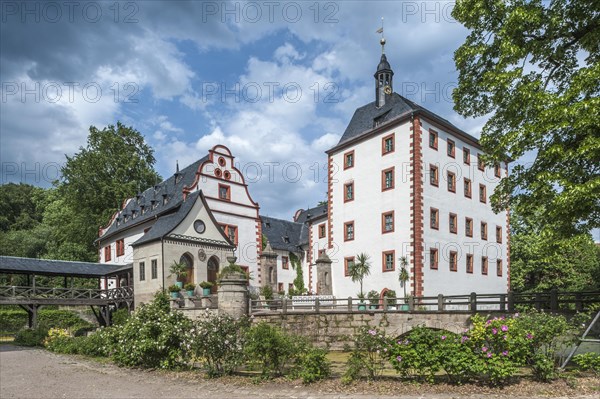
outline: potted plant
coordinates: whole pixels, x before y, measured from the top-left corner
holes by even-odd
[[[260,294],[263,298],[264,296],[264,301],[262,304],[263,308],[268,308],[269,304],[268,301],[272,301],[274,297],[274,293],[272,288],[270,285],[266,285],[260,288]]]
[[[180,296],[179,295],[181,289],[177,284],[176,286],[175,284],[168,287],[168,291],[170,292],[171,296],[171,298],[176,299]]]
[[[396,292],[393,290],[387,290],[384,295],[387,300],[387,309],[395,309],[396,303],[397,305]]]
[[[194,294],[194,292],[196,285],[192,283],[188,283],[186,284],[185,284],[184,288],[188,297],[192,297]]]
[[[379,293],[375,290],[371,290],[367,295],[368,298],[370,303],[369,308],[370,309],[378,309],[379,307],[379,303],[380,297]]]
[[[359,311],[363,311],[366,310],[367,306],[365,302],[365,294],[360,292],[358,294],[357,292],[357,297],[359,300],[358,309]]]
[[[350,265],[348,269],[348,273],[351,278],[352,282],[359,282],[360,286],[360,292],[358,296],[359,300],[359,310],[363,310],[360,305],[364,303],[364,299],[365,297],[363,289],[363,282],[364,278],[370,274],[370,269],[371,265],[369,259],[369,255],[363,253],[356,255],[356,261]]]
[[[407,281],[409,280],[409,276],[407,268],[408,262],[406,257],[400,257],[400,266],[398,278],[402,288],[403,286],[405,303],[401,305],[401,310],[409,310],[408,301],[408,297],[406,289]]]
[[[211,293],[211,288],[215,285],[211,282],[205,281],[203,281],[198,285],[202,288],[203,292],[203,296],[209,296]]]
[[[181,289],[182,287],[183,289],[183,280],[187,275],[187,264],[184,262],[175,262],[175,260],[171,266],[170,266],[169,270],[171,274],[169,275],[175,275],[177,280],[175,284]]]

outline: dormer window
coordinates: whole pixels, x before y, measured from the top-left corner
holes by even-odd
[[[266,227],[269,228],[271,227],[270,222],[271,221],[266,221],[265,224]]]
[[[132,212],[132,217],[134,220],[137,216],[137,212],[138,211],[134,210]]]
[[[124,219],[124,222],[127,222],[128,221],[130,217],[128,213],[124,213],[123,215]]]
[[[153,210],[157,208],[158,204],[158,202],[157,201],[153,199],[152,201],[151,199],[151,209]]]
[[[116,219],[116,224],[118,227],[121,223],[121,219],[122,218],[118,217]]]
[[[145,214],[147,210],[145,205],[141,205],[140,207],[141,215],[144,215]]]
[[[162,204],[165,205],[168,201],[168,194],[165,193],[162,195],[163,199]]]
[[[286,243],[290,243],[290,240],[288,235],[286,235],[283,237],[283,241]]]
[[[176,185],[177,184],[181,181],[182,175],[180,172],[176,172],[174,175],[174,180]]]
[[[374,119],[373,126],[374,128],[380,126],[385,120],[387,116],[391,110],[375,118]]]

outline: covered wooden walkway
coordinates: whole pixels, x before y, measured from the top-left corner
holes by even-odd
[[[0,256],[0,275],[27,275],[27,286],[0,285],[0,305],[17,305],[27,311],[29,316],[29,327],[37,327],[37,314],[40,307],[47,305],[80,306],[90,306],[96,317],[101,325],[110,325],[110,308],[126,307],[130,311],[133,305],[132,265],[100,264],[96,263],[38,259]],[[43,287],[36,284],[36,276],[64,277],[63,287]],[[97,289],[73,287],[73,278],[93,279],[97,281]],[[117,288],[107,289],[101,289],[101,281],[104,281],[104,288],[108,286],[108,281],[114,279]]]

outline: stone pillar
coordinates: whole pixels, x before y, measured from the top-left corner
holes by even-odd
[[[248,315],[248,297],[247,280],[244,275],[238,274],[232,274],[223,277],[218,288],[218,310],[219,314],[226,314],[236,318]]]
[[[316,260],[317,276],[317,295],[332,295],[333,292],[332,287],[331,264],[332,262],[326,253],[322,253],[320,257]]]
[[[268,242],[265,248],[262,252],[260,256],[261,274],[261,281],[263,286],[269,285],[273,290],[273,292],[277,292],[278,289],[277,285],[278,281],[277,274],[277,253],[275,253]]]

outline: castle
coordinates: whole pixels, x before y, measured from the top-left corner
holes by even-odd
[[[366,290],[404,292],[397,275],[405,258],[408,275],[407,293],[420,296],[507,292],[509,285],[509,215],[507,211],[495,214],[488,198],[508,170],[508,164],[486,165],[481,160],[482,150],[478,140],[439,116],[393,91],[393,71],[385,55],[382,42],[382,55],[375,74],[375,100],[357,109],[337,145],[328,150],[328,196],[326,204],[295,212],[291,221],[262,216],[242,173],[235,166],[233,153],[225,146],[216,145],[205,156],[160,183],[127,200],[106,226],[99,230],[100,263],[132,264],[136,303],[147,302],[155,291],[173,284],[175,277],[170,275],[169,266],[174,262],[184,262],[188,267],[187,282],[216,281],[219,270],[228,264],[226,258],[235,254],[240,265],[250,273],[253,288],[269,285],[276,291],[290,292],[300,266],[306,288],[312,294],[327,294],[339,297],[356,296],[358,288],[347,273],[360,252],[368,254],[371,261],[371,272],[364,282]]]

